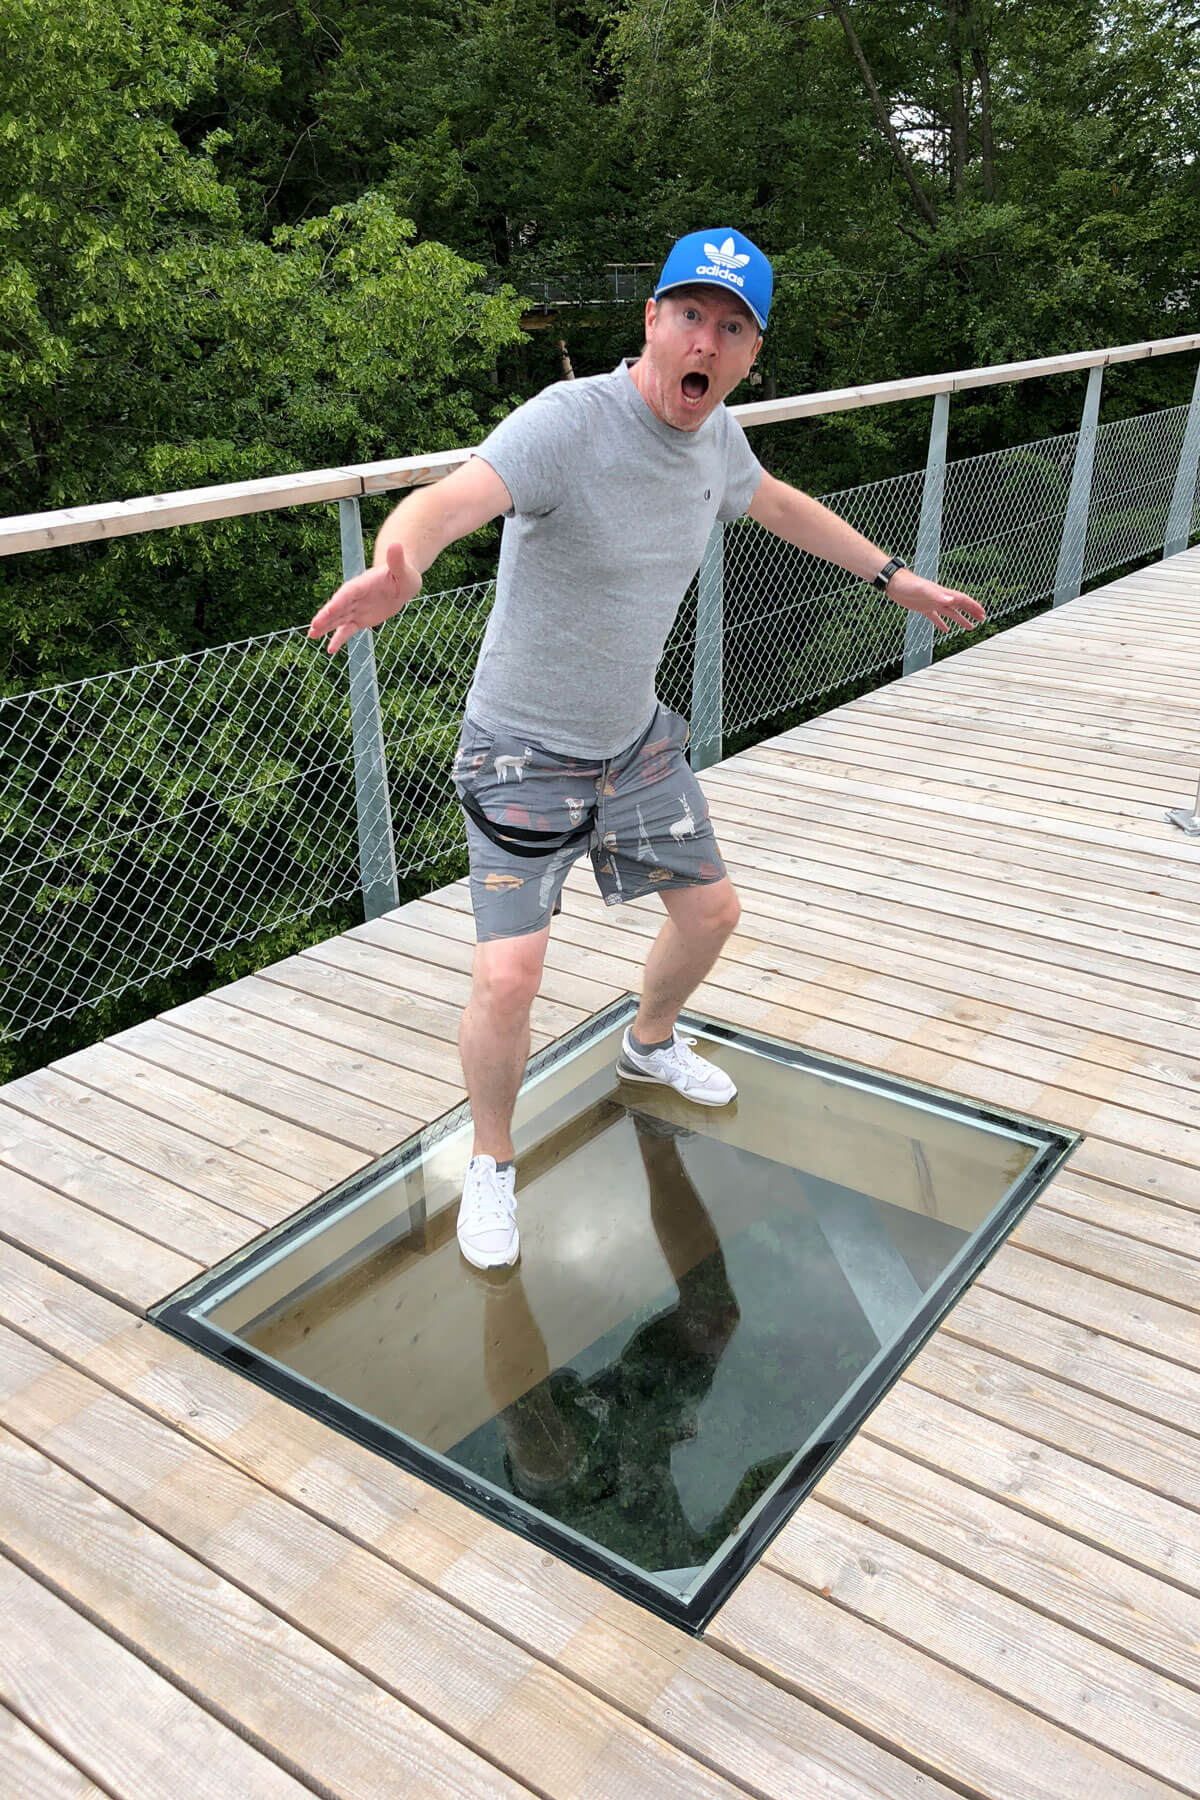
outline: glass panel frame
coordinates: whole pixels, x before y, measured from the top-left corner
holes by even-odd
[[[700,1633],[1001,1244],[1081,1140],[1083,1135],[1002,1109],[986,1107],[933,1088],[803,1049],[783,1040],[686,1012],[679,1017],[682,1031],[830,1080],[1031,1144],[1032,1158],[924,1294],[908,1325],[880,1349],[738,1524],[715,1555],[682,1586],[644,1570],[526,1502],[318,1385],[215,1323],[211,1315],[245,1284],[320,1236],[338,1215],[348,1215],[382,1183],[422,1169],[430,1153],[470,1127],[466,1101],[156,1305],[148,1313],[154,1323],[337,1430],[693,1634]],[[636,1015],[637,997],[624,996],[531,1058],[517,1108],[547,1079]],[[394,1216],[388,1226],[389,1240],[422,1239],[424,1211],[416,1205],[407,1212],[407,1231],[397,1232]],[[321,1264],[320,1281],[329,1280],[329,1264]],[[305,1288],[288,1288],[289,1299]]]

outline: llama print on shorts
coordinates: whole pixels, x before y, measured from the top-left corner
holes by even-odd
[[[681,795],[676,797],[683,805],[683,818],[671,825],[670,832],[676,844],[681,844],[684,839],[695,835],[695,821],[686,795]]]
[[[637,860],[652,866],[658,861],[651,845],[640,805],[637,805],[636,810],[639,828],[639,833],[637,853]]]
[[[510,772],[514,773],[518,781],[522,781],[526,764],[532,759],[533,753],[532,749],[526,745],[522,756],[499,755],[494,758],[494,768],[497,780],[503,783],[507,781]]]

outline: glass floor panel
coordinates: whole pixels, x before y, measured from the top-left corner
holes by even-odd
[[[154,1309],[155,1320],[335,1426],[692,1631],[703,1626],[1073,1148],[1079,1137],[687,1014],[680,1024],[739,1086],[729,1107],[701,1108],[663,1087],[621,1082],[613,1064],[636,1001],[627,997],[532,1060],[513,1120],[522,1254],[516,1269],[480,1274],[459,1255],[454,1226],[472,1130],[463,1105]]]

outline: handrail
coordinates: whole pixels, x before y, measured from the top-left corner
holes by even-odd
[[[430,484],[470,459],[471,448],[281,476],[0,519],[0,555],[12,555],[295,505],[342,499]],[[745,428],[889,403],[1200,349],[1200,333],[1085,352],[820,392],[812,395],[746,403],[729,409]]]

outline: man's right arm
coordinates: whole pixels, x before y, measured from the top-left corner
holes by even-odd
[[[424,573],[442,549],[513,507],[508,489],[498,474],[479,455],[433,485],[415,490],[390,513],[375,541],[372,568],[343,584],[313,618],[307,635],[312,638],[334,633],[326,649],[332,655],[359,630],[384,622],[419,593]]]

